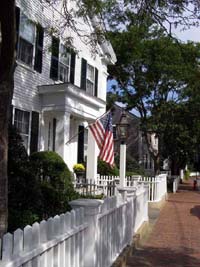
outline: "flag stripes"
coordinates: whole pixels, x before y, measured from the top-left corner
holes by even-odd
[[[96,120],[93,124],[89,125],[89,127],[91,131],[100,150],[99,157],[102,160],[108,163],[112,166],[113,166],[114,162],[114,150],[113,145],[114,147],[113,138],[113,132],[112,121],[111,112],[109,112],[99,119]]]

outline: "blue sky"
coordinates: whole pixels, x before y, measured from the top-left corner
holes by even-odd
[[[181,40],[185,42],[189,41],[200,42],[200,29],[199,27],[195,28],[194,27],[190,29],[184,31],[180,30],[180,28],[174,30],[174,35],[180,39]]]

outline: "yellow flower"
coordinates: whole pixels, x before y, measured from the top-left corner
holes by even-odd
[[[83,171],[85,171],[85,168],[83,164],[79,163],[78,163],[74,165],[73,168],[74,172]]]

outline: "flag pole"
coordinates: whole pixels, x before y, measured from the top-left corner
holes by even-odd
[[[91,125],[96,122],[92,122],[94,123],[90,123],[88,126],[84,127],[84,129],[80,131],[71,137],[65,144],[66,145],[72,140],[76,137]],[[100,119],[104,116],[109,112],[110,112],[111,109],[107,110],[109,111],[104,112],[101,116],[94,120],[96,121]]]

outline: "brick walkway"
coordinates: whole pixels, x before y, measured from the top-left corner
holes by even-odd
[[[139,248],[134,252],[133,256],[129,258],[126,267],[161,267],[165,266],[172,267],[200,267],[200,191],[192,191],[192,179],[190,182],[180,185],[179,190],[176,194],[169,194],[169,198],[161,212],[159,217],[148,239],[143,247]]]

